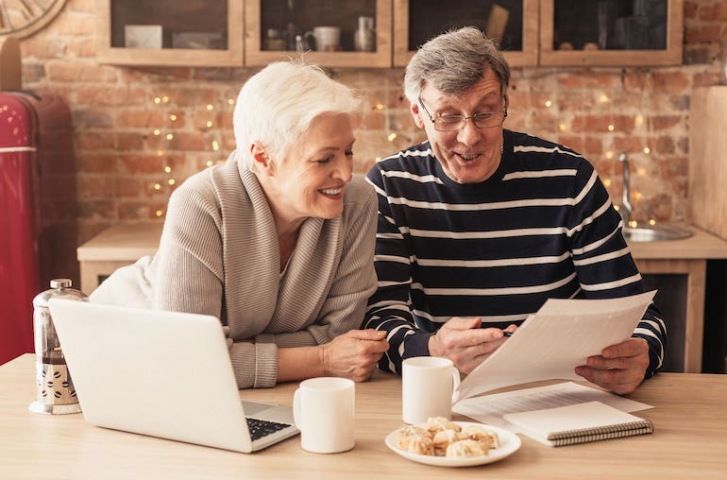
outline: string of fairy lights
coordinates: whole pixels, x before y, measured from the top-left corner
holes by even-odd
[[[615,160],[624,148],[618,149],[614,144],[615,136],[627,132],[619,132],[616,123],[616,116],[612,110],[617,107],[612,99],[607,93],[603,92],[596,97],[599,108],[596,112],[605,111],[611,117],[604,131],[599,132],[607,143],[602,154],[604,159],[611,161]],[[648,122],[642,114],[637,114],[632,116],[634,129],[633,136],[644,141],[639,150],[626,151],[630,155],[641,154],[649,156],[652,152],[650,145],[650,128]],[[635,209],[644,197],[642,191],[634,187],[634,183],[638,184],[639,179],[645,179],[648,175],[647,168],[637,163],[632,163],[631,175],[636,181],[632,181],[631,192],[631,202]],[[568,123],[560,119],[557,126],[558,132],[567,133],[571,128]],[[615,187],[614,182],[610,176],[602,177],[604,186],[610,191]],[[553,100],[548,99],[544,101],[544,106],[549,109],[557,106]],[[639,226],[639,221],[635,219],[629,219],[628,226],[635,228]],[[654,226],[658,220],[649,217],[644,223]],[[614,174],[621,178],[621,173],[618,169]],[[615,203],[616,210],[620,210],[621,206]],[[643,104],[639,106],[640,112],[644,110]]]
[[[155,154],[162,159],[163,180],[152,181],[151,191],[164,195],[164,208],[158,208],[153,214],[160,219],[165,216],[165,209],[169,196],[178,183],[179,174],[185,177],[194,172],[189,170],[175,171],[175,167],[169,163],[172,151],[171,144],[175,138],[180,117],[176,112],[164,112],[165,125],[161,128],[154,128],[151,136],[158,139],[159,148],[157,148]],[[203,132],[212,132],[212,138],[208,139],[209,151],[213,153],[204,163],[204,169],[225,161],[219,155],[221,148],[221,142],[219,138],[221,130],[212,116],[204,122]],[[153,104],[164,109],[172,108],[174,103],[169,95],[158,95],[151,100]],[[207,103],[204,108],[208,113],[213,114],[223,109],[223,106]],[[221,104],[234,107],[235,99],[227,99]]]
[[[152,135],[162,140],[155,154],[163,159],[163,178],[152,182],[151,188],[155,193],[165,194],[165,201],[181,180],[194,173],[195,169],[179,171],[170,162],[170,145],[178,132],[179,114],[168,111],[165,115],[165,126],[153,129]],[[606,144],[604,145],[603,158],[611,162],[618,157],[620,151],[616,151],[615,139],[617,135],[627,133],[619,131],[614,109],[618,108],[613,100],[606,92],[598,94],[599,111],[605,111],[611,118],[601,135]],[[224,132],[217,123],[215,115],[211,115],[201,128],[211,137],[205,140],[209,145],[208,150],[213,153],[203,164],[204,169],[224,161],[228,154],[224,152],[220,155],[221,145],[219,136]],[[650,146],[650,130],[648,122],[641,113],[633,115],[633,136],[644,140],[640,151],[629,151],[629,155],[638,154],[649,155],[653,152]],[[636,189],[632,183],[631,194],[631,201],[634,206],[639,205],[644,196],[638,185],[638,178],[645,179],[649,173],[642,162],[634,161],[632,165],[632,177],[635,181]],[[216,104],[209,103],[203,108],[210,114],[218,113],[231,114],[224,109],[234,108],[235,99],[227,99]],[[152,99],[154,105],[168,110],[174,108],[174,103],[169,95],[159,95]],[[399,130],[388,123],[384,133],[388,142],[393,143],[399,139],[404,140]],[[560,133],[567,133],[571,128],[566,119],[562,118],[559,111],[557,129]],[[382,101],[374,100],[370,104],[371,111],[387,113],[387,107]],[[609,191],[619,185],[606,175],[602,181]],[[543,104],[547,109],[558,108],[557,102],[552,99],[546,99]],[[156,218],[165,216],[166,200],[163,207],[155,211]],[[653,218],[647,218],[646,223],[654,225],[657,221]],[[632,227],[638,226],[637,220],[631,220],[628,224]],[[372,161],[377,162],[383,157],[374,156]],[[616,201],[616,210],[620,208]],[[639,110],[643,112],[643,104]]]

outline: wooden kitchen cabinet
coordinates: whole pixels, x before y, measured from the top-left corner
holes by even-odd
[[[466,26],[476,26],[494,38],[498,38],[507,62],[513,67],[538,65],[538,0],[470,0],[454,2],[449,1],[415,0],[395,0],[393,13],[394,25],[393,34],[394,66],[405,66],[419,46],[435,36],[449,29]]]
[[[682,63],[683,0],[599,0],[584,2],[561,0],[464,0],[456,2],[441,0],[290,0],[154,0],[96,0],[100,20],[97,38],[97,58],[100,62],[123,65],[242,67],[260,67],[272,62],[298,58],[302,49],[307,62],[327,67],[384,68],[405,66],[418,47],[433,37],[449,29],[469,25],[476,26],[498,40],[511,67],[536,66],[626,66],[677,65]],[[340,28],[340,49],[336,51],[314,51],[311,45],[298,48],[295,43],[296,34],[311,42],[305,35],[317,26],[331,26]],[[374,30],[373,50],[356,51],[354,39],[360,17],[372,18]]]
[[[306,62],[329,67],[391,67],[391,20],[392,0],[350,0],[343,2],[336,0],[245,0],[246,19],[245,24],[245,65],[250,66],[263,66],[273,61],[282,61],[292,58],[299,58],[301,49],[296,45],[296,36],[300,35],[304,44],[302,48]],[[310,34],[314,28],[323,26],[336,27],[340,29],[339,51],[315,51],[315,46]],[[355,33],[358,28],[359,17],[367,17],[373,20],[374,39],[372,51],[357,51],[354,40]]]
[[[599,0],[583,2],[575,2],[568,0],[540,0],[540,55],[539,64],[543,66],[639,66],[678,65],[682,63],[683,0]]]
[[[155,0],[151,2],[146,0],[95,0],[99,17],[97,37],[97,58],[99,62],[121,65],[179,66],[243,66],[243,0]]]
[[[646,288],[658,290],[655,300],[666,323],[668,336],[664,370],[694,373],[702,372],[703,349],[705,344],[704,339],[711,332],[705,332],[705,302],[707,287],[707,262],[714,260],[722,261],[727,259],[727,241],[694,226],[688,226],[694,235],[685,239],[637,243],[629,243],[632,254],[643,277]]]

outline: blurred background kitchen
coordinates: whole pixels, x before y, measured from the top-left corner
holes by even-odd
[[[234,147],[231,119],[237,92],[246,79],[269,61],[300,57],[326,67],[334,78],[361,91],[364,101],[356,123],[355,170],[362,174],[379,159],[424,138],[413,124],[402,90],[403,67],[417,46],[441,31],[454,26],[475,25],[499,40],[513,68],[507,128],[528,132],[575,148],[595,165],[617,205],[623,204],[623,164],[618,157],[625,152],[629,158],[633,226],[668,223],[695,227],[715,244],[674,244],[656,257],[634,253],[660,290],[684,298],[668,306],[682,322],[674,327],[680,359],[671,369],[724,371],[725,306],[714,298],[725,297],[724,260],[727,256],[727,216],[725,123],[717,124],[727,113],[727,85],[722,85],[727,59],[727,3],[723,0],[469,0],[456,2],[428,0],[48,0],[36,3],[5,0],[0,1],[0,39],[19,38],[20,88],[12,83],[13,58],[2,63],[3,91],[30,90],[43,97],[62,99],[70,113],[71,154],[63,161],[75,171],[75,181],[68,188],[75,199],[73,248],[79,246],[78,257],[104,265],[92,274],[94,286],[103,272],[153,249],[170,193],[191,174],[225,160]],[[88,294],[92,281],[83,281],[73,249],[56,250],[68,260],[63,270],[39,275],[37,292],[47,288],[47,276],[70,278]],[[14,272],[0,269],[0,288],[13,280]],[[22,324],[31,320],[19,314],[0,322]],[[128,229],[108,238],[102,235],[121,225]],[[699,118],[689,111],[699,106]],[[685,258],[678,252],[693,249]]]

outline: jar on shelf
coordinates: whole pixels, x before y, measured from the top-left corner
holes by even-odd
[[[271,51],[281,51],[286,50],[288,46],[285,38],[282,31],[278,29],[271,28],[267,30],[267,35],[264,42],[264,50]]]

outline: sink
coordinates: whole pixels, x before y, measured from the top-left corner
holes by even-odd
[[[687,238],[694,234],[686,228],[673,225],[653,225],[655,226],[631,227],[625,227],[623,230],[623,236],[627,242],[649,242],[656,241],[675,240]]]

